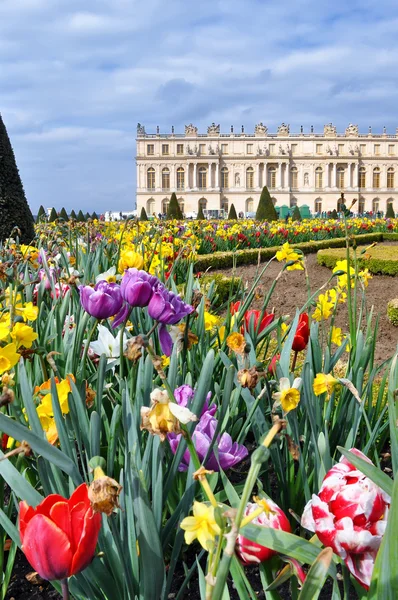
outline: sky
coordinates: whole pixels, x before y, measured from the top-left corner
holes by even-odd
[[[221,124],[221,131],[228,132],[231,125],[252,132],[256,123],[262,121],[273,132],[281,122],[290,123],[291,131],[314,129],[321,132],[325,123],[333,122],[341,133],[349,123],[359,124],[360,131],[366,132],[370,124],[376,133],[386,126],[388,133],[394,133],[398,124],[398,1],[391,0],[144,0],[0,0],[0,110],[12,143],[28,201],[34,214],[40,206],[102,212],[109,210],[133,210],[135,202],[135,142],[137,121],[144,124],[148,133],[154,133],[158,124],[162,133],[184,131],[184,125],[193,122],[202,133],[213,122]]]

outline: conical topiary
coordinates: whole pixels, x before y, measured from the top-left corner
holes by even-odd
[[[170,201],[168,207],[166,219],[169,220],[177,219],[178,220],[183,220],[183,216],[175,193],[174,191],[171,196]]]
[[[256,220],[263,221],[274,221],[278,220],[278,216],[274,205],[272,199],[266,186],[264,186],[262,191],[256,213]]]
[[[235,204],[231,204],[229,211],[228,218],[230,220],[237,220],[237,215],[234,205]]]
[[[78,222],[85,222],[85,220],[86,220],[84,215],[80,209],[76,217]]]
[[[145,209],[146,208],[142,207],[140,215],[140,221],[147,221],[149,220]]]
[[[393,207],[393,203],[389,201],[387,205],[386,218],[395,218],[394,208]]]
[[[292,213],[292,220],[295,221],[301,221],[302,219],[300,211],[298,206],[296,204]]]
[[[334,210],[332,211],[330,216],[331,216],[332,219],[338,219],[338,214],[336,209],[332,209]]]
[[[85,217],[85,221],[88,221],[86,220],[91,219],[91,217],[89,213],[87,212],[86,211]]]
[[[49,222],[54,222],[58,217],[58,215],[54,207],[52,207],[49,218]]]
[[[63,219],[65,222],[69,220],[68,214],[67,213],[64,207],[63,207],[60,212],[59,214],[59,218]]]
[[[69,215],[70,219],[72,219],[77,220],[77,216],[74,210],[72,209],[71,213],[70,211],[70,217]]]
[[[6,128],[0,114],[0,213],[1,217],[0,224],[0,241],[5,241],[10,235],[14,228],[18,228],[19,232],[13,232],[13,237],[18,236],[21,243],[29,244],[35,237],[33,216],[28,205],[11,144]]]
[[[95,211],[94,211],[92,215],[91,216],[92,220],[98,220],[98,216]]]
[[[203,212],[202,205],[199,205],[199,209],[197,215],[197,220],[205,220],[204,214]]]
[[[41,205],[39,208],[38,213],[36,218],[36,222],[38,223],[40,222],[47,221],[47,213],[43,206]]]

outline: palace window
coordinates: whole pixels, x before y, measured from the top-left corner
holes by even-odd
[[[291,171],[291,188],[294,189],[298,189],[298,171],[297,167],[292,167],[290,173]]]
[[[275,144],[269,144],[269,155],[274,155],[275,153]]]
[[[183,155],[184,153],[184,144],[177,144],[177,155]]]
[[[207,185],[207,171],[206,167],[200,167],[199,170],[199,189],[206,189]]]
[[[227,155],[228,153],[228,144],[221,144],[221,150],[222,154]]]
[[[147,214],[149,215],[153,215],[155,212],[155,200],[152,198],[150,198],[147,202]]]
[[[366,154],[366,144],[360,144],[360,154],[363,156],[367,155]]]
[[[247,154],[253,154],[253,144],[247,144]]]
[[[199,154],[202,155],[206,154],[206,148],[205,144],[199,144]]]
[[[164,168],[162,171],[162,189],[165,190],[169,190],[170,188],[170,172],[168,168]]]
[[[344,153],[344,144],[338,144],[338,153],[339,155],[343,155]]]
[[[229,205],[228,199],[224,197],[221,201],[221,209],[228,213]]]
[[[345,183],[345,170],[343,167],[339,167],[337,170],[337,187],[340,189],[344,189]]]
[[[154,190],[155,188],[155,169],[153,168],[149,168],[147,171],[147,188],[151,190]]]
[[[183,215],[185,210],[184,200],[181,198],[179,198],[178,201],[179,206],[182,213]]]
[[[276,168],[274,167],[270,167],[268,171],[269,175],[269,186],[271,189],[276,188]]]
[[[168,210],[169,203],[169,199],[165,198],[164,198],[162,202],[162,212],[163,214],[167,214]]]
[[[389,189],[393,189],[394,187],[394,169],[393,167],[389,167],[387,171],[387,188]]]
[[[253,189],[254,187],[254,171],[253,167],[249,167],[246,171],[246,188],[249,189]]]
[[[358,207],[358,214],[363,215],[365,211],[365,200],[362,196],[359,200]]]
[[[390,156],[394,156],[395,154],[395,146],[394,144],[390,144],[389,146],[388,144],[388,155]]]
[[[169,155],[169,144],[162,144],[162,155]]]
[[[154,154],[154,144],[147,144],[147,155],[149,156],[153,156]]]
[[[176,174],[177,176],[177,190],[184,190],[185,186],[185,173],[184,168],[180,167],[177,170]]]
[[[372,202],[372,209],[373,213],[375,213],[379,212],[380,206],[379,198],[374,198]]]
[[[323,189],[323,172],[322,167],[317,167],[315,171],[315,187],[318,191],[319,190]]]
[[[374,155],[379,156],[380,154],[380,144],[375,144],[374,147]]]
[[[207,206],[207,199],[203,197],[198,201],[198,206],[199,210],[201,207],[202,211],[206,210]]]
[[[316,144],[316,154],[322,154],[323,146],[322,144]]]
[[[229,185],[229,174],[228,169],[227,167],[223,167],[221,170],[221,188],[226,189],[228,189]]]
[[[380,187],[380,169],[381,168],[377,167],[373,169],[373,188],[375,189],[379,189]]]
[[[315,213],[319,213],[318,214],[322,212],[322,200],[318,198],[318,199],[315,200]]]
[[[248,198],[246,201],[246,213],[250,213],[254,212],[254,202],[252,198]]]
[[[293,155],[297,154],[297,152],[298,144],[291,144],[291,154]]]
[[[359,178],[358,185],[359,183],[359,188],[366,188],[366,168],[364,167],[360,167],[359,172]]]

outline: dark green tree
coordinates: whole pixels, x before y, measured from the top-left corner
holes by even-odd
[[[298,206],[296,204],[292,213],[292,220],[295,221],[301,221],[302,219],[300,211]]]
[[[201,203],[199,206],[199,210],[198,211],[196,220],[205,220],[205,219]]]
[[[274,221],[278,220],[278,216],[274,205],[271,197],[268,190],[267,186],[264,186],[262,191],[256,213],[256,220],[263,221]]]
[[[88,221],[86,220],[91,219],[91,217],[89,213],[87,212],[86,211],[85,217],[85,221]]]
[[[0,224],[0,242],[8,238],[15,227],[18,229],[20,233],[13,233],[13,238],[18,235],[20,242],[28,244],[35,238],[34,225],[34,220],[26,199],[25,193],[16,163],[15,157],[6,128],[0,114],[0,213],[1,217]]]
[[[140,221],[148,221],[148,217],[146,211],[144,207],[142,207],[140,215]]]
[[[80,209],[76,217],[78,222],[85,222],[85,220],[86,220],[84,215]]]
[[[64,207],[60,210],[59,217],[63,219],[65,222],[69,221],[69,218],[67,213]]]
[[[393,209],[393,204],[392,202],[388,202],[387,205],[386,218],[395,218],[394,207]]]
[[[72,219],[77,220],[77,216],[74,210],[72,208],[72,212],[71,210],[69,218]]]
[[[330,217],[333,219],[338,219],[338,214],[336,209],[332,209],[334,210],[332,211]]]
[[[233,203],[232,203],[229,210],[228,219],[231,220],[237,220],[238,217],[237,216],[236,210]]]
[[[92,215],[91,216],[92,220],[98,220],[98,216],[95,211],[94,211]]]
[[[54,222],[58,217],[58,215],[54,207],[52,207],[49,218],[49,222]]]
[[[38,213],[36,218],[36,222],[38,223],[40,222],[47,221],[47,213],[43,206],[41,205],[39,208]]]
[[[168,207],[166,219],[169,220],[177,219],[178,220],[183,220],[183,216],[175,193],[174,191],[171,196],[170,201]]]

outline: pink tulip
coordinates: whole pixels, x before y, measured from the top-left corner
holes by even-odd
[[[388,510],[390,502],[389,496],[360,471],[356,468],[343,456],[340,461],[326,474],[318,495],[314,495],[305,507],[302,519],[302,524],[306,529],[315,532],[320,541],[326,546],[331,547],[336,554],[342,558],[350,571],[363,587],[369,588],[375,559],[386,527]],[[351,449],[354,454],[372,464],[370,460],[359,450]]]

